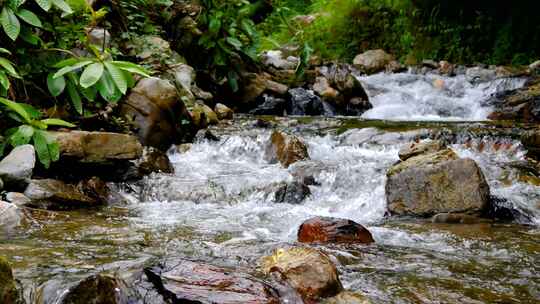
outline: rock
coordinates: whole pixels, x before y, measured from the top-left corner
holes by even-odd
[[[515,120],[523,122],[531,122],[536,123],[540,122],[540,78],[538,77],[527,82],[524,87],[518,89],[499,92],[491,96],[484,104],[494,107],[495,111],[488,116],[489,119],[498,120]]]
[[[265,52],[261,55],[261,61],[264,65],[273,67],[277,69],[284,70],[294,70],[299,65],[300,59],[296,57],[290,56],[285,59],[283,57],[282,51],[278,50],[273,50]]]
[[[16,192],[9,192],[5,194],[6,201],[7,201],[14,205],[18,207],[22,207],[30,203],[32,201],[22,193]]]
[[[141,301],[136,294],[137,293],[131,291],[123,280],[114,276],[106,274],[98,274],[86,278],[70,289],[60,302],[62,304],[86,304],[90,303],[95,304],[128,304],[141,303]]]
[[[351,220],[327,217],[316,217],[303,222],[298,231],[298,241],[302,243],[354,243],[369,244],[375,242],[370,232],[363,226]]]
[[[276,191],[274,199],[275,202],[278,203],[299,204],[303,202],[305,198],[312,194],[308,186],[302,182],[294,181],[296,182],[287,183],[283,185]]]
[[[279,273],[302,297],[307,303],[315,302],[323,298],[333,297],[343,290],[336,267],[327,255],[315,249],[304,247],[294,247],[287,249],[278,249],[273,255],[263,258],[261,264],[263,271],[267,274],[275,272]]]
[[[95,26],[87,35],[88,43],[89,43],[95,46],[99,49],[105,49],[109,48],[111,40],[111,36],[107,29],[96,27]]]
[[[531,72],[535,73],[539,73],[540,71],[540,60],[538,60],[534,62],[529,65],[529,68]]]
[[[218,119],[221,120],[228,120],[233,119],[234,114],[233,110],[226,106],[226,105],[219,103],[217,103],[214,108],[214,112],[216,113]]]
[[[293,18],[294,21],[299,23],[302,26],[307,26],[311,24],[316,20],[317,16],[313,15],[298,15]]]
[[[13,276],[11,267],[7,261],[4,257],[0,256],[0,303],[11,304],[20,304],[24,303],[20,296],[20,294],[17,288],[16,282]]]
[[[23,216],[20,209],[14,204],[2,201],[0,201],[0,231],[4,235],[8,235],[14,229],[20,225]]]
[[[439,64],[439,73],[443,75],[447,75],[450,76],[454,74],[454,65],[447,61],[440,61]]]
[[[195,97],[192,91],[192,89],[195,83],[196,74],[195,69],[190,66],[186,64],[179,64],[170,69],[169,73],[173,75],[174,80],[181,93],[182,96],[186,96],[189,100],[194,101]]]
[[[124,134],[104,132],[71,131],[69,132],[50,132],[56,139],[59,145],[61,157],[67,157],[76,159],[78,161],[86,163],[102,163],[121,160],[133,160],[139,158],[142,154],[142,146],[136,137]]]
[[[203,142],[206,141],[215,142],[219,142],[220,140],[220,138],[214,134],[211,130],[207,129],[201,129],[196,134],[194,142],[197,143]]]
[[[440,141],[436,140],[426,140],[421,142],[413,142],[402,147],[398,153],[400,160],[404,161],[412,157],[417,156],[423,154],[427,154],[437,152],[443,150],[447,146]]]
[[[359,294],[348,291],[342,291],[337,295],[331,298],[326,299],[321,302],[321,304],[371,304],[372,302],[364,296]]]
[[[528,154],[527,155],[538,160],[540,160],[540,128],[536,128],[538,129],[531,130],[524,132],[521,136],[521,141],[524,147],[528,150]]]
[[[325,110],[321,99],[317,96],[311,91],[300,88],[295,88],[288,91],[290,98],[290,104],[288,107],[287,112],[291,115],[309,115],[316,116],[325,114]]]
[[[481,219],[476,216],[468,215],[470,214],[458,213],[441,213],[434,215],[431,219],[433,223],[458,224],[472,224],[477,223],[481,221]]]
[[[169,42],[158,36],[154,35],[140,35],[135,39],[129,39],[122,47],[128,52],[125,54],[131,57],[135,57],[145,65],[150,65],[155,70],[165,70],[168,66],[173,66],[179,63],[185,63],[185,59],[177,53],[171,49]]]
[[[4,186],[4,183],[2,179],[0,177],[0,191],[3,190]]]
[[[88,180],[82,181],[77,184],[67,184],[58,180],[50,179],[32,180],[23,194],[31,200],[30,206],[43,209],[54,210],[65,210],[85,208],[102,206],[108,202],[111,198],[111,194],[107,185],[98,178],[93,178]]]
[[[174,173],[174,168],[167,155],[163,152],[159,150],[152,147],[145,147],[141,158],[136,161],[135,164],[139,172],[139,175],[142,176],[147,175],[153,173],[165,173],[170,174]]]
[[[334,101],[338,98],[339,92],[330,86],[329,81],[324,77],[318,77],[317,76],[316,81],[313,85],[313,91],[326,100]]]
[[[278,98],[264,94],[263,95],[264,102],[248,113],[258,115],[275,115],[282,116],[286,110],[287,106],[287,101],[282,98]]]
[[[375,50],[370,50],[356,56],[353,61],[353,65],[357,68],[364,72],[369,74],[384,71],[387,64],[394,60],[393,56],[387,53],[381,49]]]
[[[249,73],[243,76],[245,84],[242,90],[240,98],[239,96],[239,101],[244,104],[250,104],[256,100],[260,96],[265,92],[269,92],[274,93],[278,95],[283,95],[287,93],[288,88],[287,86],[272,80],[270,75],[263,73],[262,74]]]
[[[431,69],[438,69],[440,64],[433,60],[426,59],[422,61],[422,66],[427,67]]]
[[[496,75],[496,71],[491,69],[488,69],[480,67],[473,67],[467,69],[465,74],[468,81],[472,83],[477,83],[490,81],[495,79]]]
[[[420,216],[429,216],[439,213],[462,213],[481,212],[487,208],[489,200],[489,187],[480,168],[472,159],[460,159],[450,148],[435,153],[419,155],[408,159],[393,166],[387,173],[386,194],[390,213],[401,215],[406,214]]]
[[[297,137],[293,135],[289,135],[279,131],[274,131],[271,136],[268,144],[265,150],[265,160],[271,163],[275,163],[279,161],[284,167],[288,168],[292,164],[298,161],[309,159],[309,156],[306,145]]]
[[[33,145],[22,145],[14,148],[5,158],[0,161],[0,178],[7,184],[15,185],[19,186],[20,185],[24,186],[32,176],[36,161],[35,151]]]
[[[399,62],[400,61],[392,60],[386,65],[385,70],[388,73],[395,73],[404,72],[406,71],[406,67]]]
[[[277,293],[272,287],[260,280],[247,274],[242,273],[236,270],[217,267],[212,265],[186,260],[182,260],[175,263],[173,267],[168,266],[147,268],[145,272],[148,278],[168,302],[173,303],[202,303],[209,304],[213,303],[228,304],[255,303],[276,304],[280,303]]]
[[[184,104],[177,93],[176,89],[169,81],[156,78],[146,78],[139,81],[137,85],[128,96],[120,105],[120,114],[126,121],[130,123],[141,143],[145,146],[151,146],[159,149],[165,151],[173,144],[178,144],[182,142],[190,140],[194,134],[191,122],[191,118]]]
[[[210,125],[214,125],[219,123],[218,117],[216,113],[208,106],[201,102],[196,102],[191,111],[191,115],[194,126],[198,129],[202,129]]]

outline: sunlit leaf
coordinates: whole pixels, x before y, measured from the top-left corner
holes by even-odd
[[[47,78],[47,85],[50,93],[55,97],[59,96],[64,90],[66,86],[66,82],[64,77],[62,76],[57,78],[53,78],[53,74],[51,73],[50,73]]]
[[[104,66],[101,62],[97,62],[87,66],[81,75],[79,82],[82,88],[87,88],[97,83],[100,78],[102,77],[104,70]]]

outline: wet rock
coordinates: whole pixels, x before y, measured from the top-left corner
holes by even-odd
[[[531,224],[535,222],[535,217],[532,211],[526,210],[502,197],[490,196],[490,202],[489,207],[486,211],[484,215],[487,218],[494,219],[500,221],[511,221],[523,224]]]
[[[370,232],[363,226],[351,220],[327,217],[316,217],[303,222],[298,231],[298,241],[304,243],[354,243],[369,244],[375,242]]]
[[[398,61],[396,60],[392,60],[386,65],[385,70],[388,73],[395,73],[404,72],[408,69]]]
[[[193,130],[191,122],[191,118],[184,104],[181,100],[174,85],[168,81],[157,78],[146,78],[139,81],[137,85],[128,96],[120,105],[120,114],[125,120],[131,124],[142,144],[146,146],[151,146],[159,149],[163,151],[167,150],[173,143],[178,144],[191,138],[193,134]]]
[[[20,225],[23,216],[21,210],[14,204],[2,201],[0,201],[0,231],[5,235],[9,234],[14,229]]]
[[[460,159],[450,148],[435,153],[419,155],[408,159],[393,166],[387,173],[386,194],[388,202],[388,207],[391,213],[401,215],[407,214],[421,216],[429,216],[439,213],[461,213],[482,212],[489,204],[489,187],[480,168],[472,159]]]
[[[330,86],[329,80],[324,77],[317,77],[315,82],[313,85],[313,91],[315,92],[324,99],[327,100],[334,101],[338,98],[339,92]]]
[[[488,69],[480,67],[473,67],[467,69],[465,74],[468,81],[472,83],[476,83],[487,82],[495,79],[496,77],[496,71],[493,69]]]
[[[422,66],[427,67],[431,69],[438,69],[439,67],[439,63],[436,62],[436,61],[428,59],[426,59],[422,61]]]
[[[540,78],[536,78],[527,82],[524,87],[514,90],[504,91],[496,93],[490,97],[486,104],[494,106],[495,111],[488,116],[489,119],[498,120],[514,120],[526,122],[540,122]]]
[[[230,304],[253,303],[280,303],[277,293],[274,289],[264,282],[251,276],[232,269],[222,268],[207,264],[186,260],[182,260],[175,263],[173,267],[168,266],[148,268],[144,270],[148,278],[169,303],[203,303],[208,304],[215,303]]]
[[[287,112],[291,115],[310,115],[314,116],[321,115],[325,114],[325,110],[322,102],[320,98],[311,91],[301,88],[295,88],[288,91],[290,98],[290,104],[288,107]]]
[[[203,130],[198,131],[195,137],[195,142],[201,142],[206,141],[219,142],[220,140],[220,138],[211,131],[207,129],[203,129]]]
[[[196,102],[191,111],[191,115],[194,126],[198,129],[203,129],[208,126],[218,124],[219,122],[217,114],[208,106],[201,102]]]
[[[15,280],[12,271],[11,267],[7,261],[4,257],[0,256],[0,303],[13,304],[20,304],[24,303],[17,288]]]
[[[4,183],[2,179],[0,177],[0,191],[3,190],[4,186]]]
[[[5,196],[6,201],[7,201],[14,205],[18,207],[22,207],[31,202],[31,200],[22,193],[16,192],[7,192]]]
[[[264,94],[263,96],[264,102],[248,113],[258,115],[275,115],[282,116],[286,110],[287,106],[287,101],[282,98],[278,98]]]
[[[166,173],[170,174],[174,173],[174,168],[167,155],[163,152],[159,150],[152,147],[145,147],[143,154],[135,163],[141,177],[152,173]]]
[[[133,304],[142,303],[142,300],[138,298],[135,292],[131,291],[125,282],[119,278],[108,274],[98,274],[86,278],[70,289],[60,302],[63,304],[86,304],[90,303],[95,304]]]
[[[353,65],[357,68],[364,72],[369,74],[384,71],[387,64],[394,60],[394,57],[381,49],[375,50],[370,50],[356,56],[353,61]]]
[[[274,201],[277,203],[300,204],[311,194],[311,192],[308,186],[302,182],[295,181],[293,182],[284,184],[276,191]]]
[[[372,302],[364,296],[350,291],[342,291],[337,295],[331,298],[326,299],[321,302],[321,304],[371,304]]]
[[[104,49],[109,48],[111,40],[111,36],[108,30],[107,30],[103,28],[95,27],[87,34],[88,43],[92,44],[98,48],[99,49]]]
[[[289,173],[293,176],[295,180],[304,182],[307,185],[318,185],[317,178],[323,171],[328,170],[328,166],[323,163],[318,161],[306,160],[307,161],[298,162],[291,165],[288,169]]]
[[[298,65],[300,61],[299,58],[291,56],[284,58],[282,51],[278,50],[265,51],[261,56],[261,61],[264,65],[273,67],[277,69],[284,70],[295,70]]]
[[[91,179],[82,181],[77,184],[68,184],[58,180],[50,179],[32,180],[23,194],[31,200],[29,206],[43,209],[54,210],[65,210],[85,208],[101,206],[112,200],[113,196],[106,184],[98,178]]]
[[[427,154],[437,152],[443,150],[447,146],[440,141],[436,140],[426,140],[421,142],[413,142],[402,147],[398,153],[400,160],[404,161],[412,157],[417,156],[423,154]]]
[[[309,156],[306,145],[297,137],[293,135],[289,135],[279,131],[274,131],[272,134],[265,150],[265,160],[271,163],[275,163],[279,161],[284,167],[288,168],[292,164],[298,161],[309,159]]]
[[[234,114],[233,110],[226,106],[226,105],[219,103],[217,103],[214,108],[214,112],[216,113],[218,119],[221,120],[228,120],[233,119]]]
[[[539,73],[540,71],[540,60],[538,60],[534,62],[529,65],[529,70],[534,73]]]
[[[0,161],[0,177],[6,184],[16,186],[23,187],[32,176],[36,161],[34,146],[30,145],[22,145],[14,148],[5,158]]]
[[[458,224],[472,224],[477,223],[483,221],[477,216],[461,213],[440,213],[435,215],[431,219],[433,223]]]
[[[245,85],[242,89],[241,95],[239,98],[240,102],[246,105],[251,104],[256,101],[259,96],[266,92],[274,93],[278,95],[282,95],[286,93],[288,89],[287,86],[279,83],[270,79],[271,77],[267,74],[257,74],[251,73],[244,76]]]
[[[186,64],[179,64],[170,69],[168,73],[172,74],[172,77],[181,94],[181,96],[186,97],[190,102],[195,100],[194,92],[193,94],[192,90],[195,85],[196,72],[192,67]]]
[[[263,258],[261,264],[263,270],[266,274],[277,273],[294,288],[302,297],[306,302],[315,301],[337,295],[343,288],[338,276],[337,268],[326,254],[311,248],[297,247],[286,249],[278,249],[273,255]]]
[[[454,74],[454,65],[447,61],[440,61],[439,64],[439,73],[443,75],[448,75],[450,76]]]
[[[71,131],[69,132],[52,132],[59,145],[61,157],[68,157],[84,163],[102,163],[121,160],[133,160],[139,158],[142,154],[143,147],[136,137],[124,134],[103,132]]]
[[[528,151],[528,156],[529,156],[538,160],[540,160],[540,128],[532,130],[531,130],[524,132],[521,136],[521,141],[523,145]]]

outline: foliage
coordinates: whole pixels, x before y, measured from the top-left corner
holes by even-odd
[[[74,127],[74,125],[63,120],[53,118],[45,119],[41,119],[41,113],[29,104],[15,102],[4,98],[0,98],[0,102],[8,112],[8,116],[20,124],[18,127],[9,129],[6,133],[7,141],[0,144],[0,151],[2,153],[8,143],[13,147],[26,144],[32,142],[35,148],[39,160],[45,168],[49,168],[51,162],[59,160],[59,147],[54,137],[46,131],[49,126]]]
[[[10,87],[10,85],[11,85],[9,80],[8,75],[12,77],[19,78],[21,78],[20,77],[16,70],[11,61],[3,57],[0,57],[0,91],[1,95],[5,95],[5,94]],[[4,48],[0,48],[0,53],[5,53],[3,54],[11,55],[10,51]]]

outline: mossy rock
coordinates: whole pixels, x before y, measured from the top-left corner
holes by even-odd
[[[0,256],[0,303],[9,303],[18,304],[23,302],[17,289],[16,283],[13,275],[12,270],[10,265],[6,259]]]

